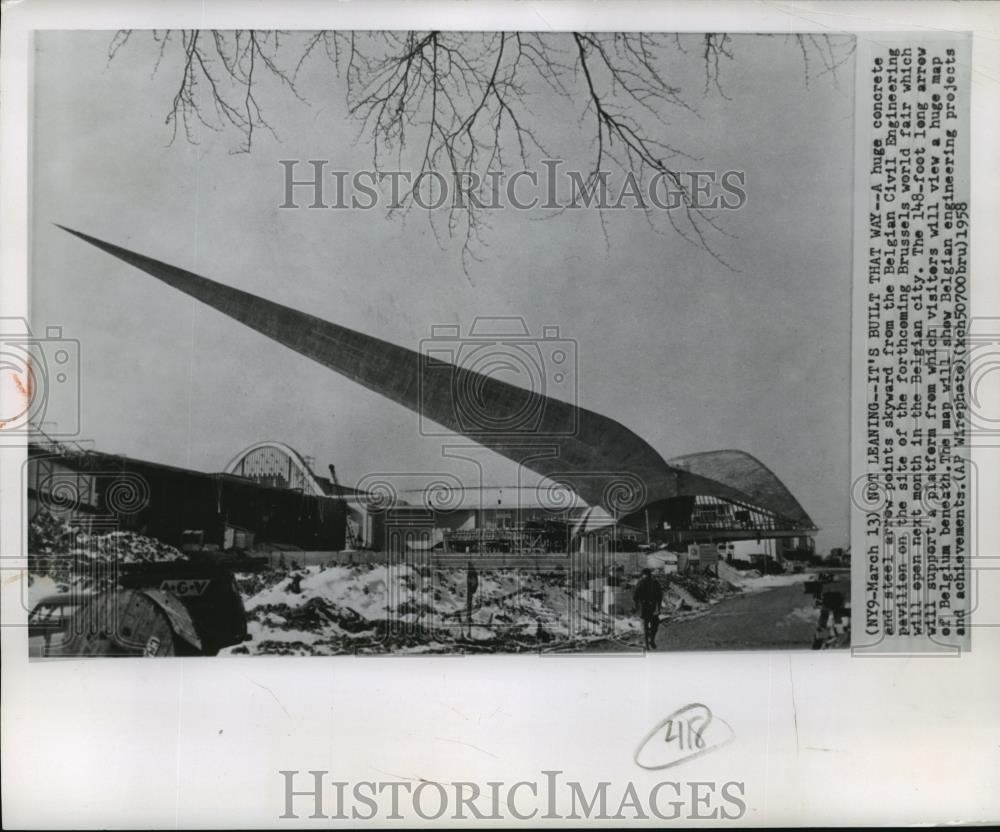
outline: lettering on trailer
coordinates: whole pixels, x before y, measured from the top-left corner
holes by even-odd
[[[169,580],[165,580],[160,584],[160,589],[179,597],[202,595],[211,583],[210,579],[195,580],[191,579],[173,579]]]

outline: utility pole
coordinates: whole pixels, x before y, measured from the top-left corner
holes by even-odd
[[[336,494],[342,501],[345,506],[345,532],[347,543],[351,549],[355,549],[359,548],[357,539],[352,531],[349,514],[346,509],[346,495],[341,493],[341,488],[337,478],[335,467],[331,462],[328,466],[332,483]]]

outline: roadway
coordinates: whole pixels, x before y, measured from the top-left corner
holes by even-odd
[[[771,649],[782,650],[811,648],[819,615],[812,596],[805,594],[802,582],[763,591],[749,592],[724,599],[709,607],[704,613],[661,624],[657,637],[657,649],[653,653],[666,653],[678,651],[726,651]],[[641,635],[628,636],[628,641],[612,640],[579,644],[573,649],[582,652],[638,652],[642,650]]]
[[[705,615],[662,625],[657,637],[658,650],[667,651],[698,650],[810,649],[819,615],[812,596],[806,594],[801,583],[788,586],[727,598],[712,606]]]

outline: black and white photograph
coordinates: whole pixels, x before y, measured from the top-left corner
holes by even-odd
[[[843,648],[850,644],[848,465],[854,37],[845,35],[451,32],[120,31],[38,33],[35,52],[34,153],[40,160],[33,191],[31,330],[60,333],[43,347],[71,356],[45,379],[71,393],[50,399],[28,449],[31,655],[323,655],[366,652],[644,651]]]

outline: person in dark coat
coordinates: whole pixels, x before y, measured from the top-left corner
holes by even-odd
[[[663,598],[663,592],[658,582],[653,578],[651,570],[647,568],[643,570],[641,578],[637,584],[633,596],[633,600],[643,622],[645,642],[647,649],[656,649],[655,639],[659,624],[659,613]]]

